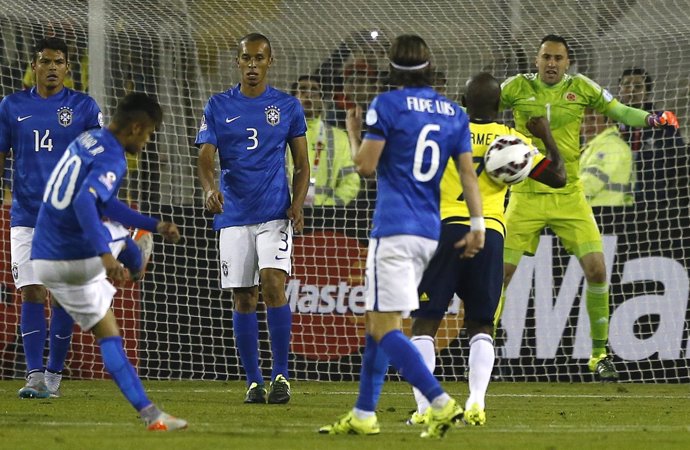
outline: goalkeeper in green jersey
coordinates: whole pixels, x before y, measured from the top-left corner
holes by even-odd
[[[552,132],[565,163],[568,181],[564,188],[554,189],[530,179],[513,187],[506,213],[507,227],[504,254],[504,292],[511,279],[523,254],[533,255],[537,248],[542,230],[548,226],[560,239],[566,249],[577,257],[583,269],[586,280],[586,305],[591,326],[592,351],[588,366],[598,379],[605,381],[618,381],[618,374],[607,351],[609,312],[609,291],[601,235],[585,197],[582,183],[579,178],[580,130],[585,108],[589,107],[617,121],[633,127],[648,127],[679,126],[673,112],[651,113],[624,105],[612,97],[610,93],[584,75],[566,75],[570,63],[568,44],[562,36],[548,35],[542,39],[535,63],[538,70],[537,74],[520,74],[506,80],[502,85],[501,104],[502,109],[512,109],[516,129],[531,138],[540,151],[545,152],[544,143],[530,134],[526,124],[531,117],[544,116],[549,120]]]

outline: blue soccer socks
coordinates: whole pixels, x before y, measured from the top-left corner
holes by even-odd
[[[74,321],[70,315],[62,308],[53,306],[51,310],[52,312],[50,321],[49,344],[49,356],[46,368],[50,371],[56,373],[61,373],[64,368],[66,358],[69,351],[73,329]]]
[[[256,312],[248,313],[242,313],[235,311],[233,313],[233,324],[236,346],[247,377],[247,387],[253,383],[264,384],[263,379],[259,365],[258,337],[258,322]]]
[[[271,380],[275,380],[278,375],[282,375],[289,380],[288,371],[288,364],[291,334],[292,319],[292,315],[289,304],[278,307],[267,307],[267,323],[270,335],[272,355],[273,357]]]
[[[21,311],[21,331],[27,367],[27,373],[44,370],[43,360],[47,329],[43,303],[22,302]]]
[[[138,412],[153,403],[147,397],[140,379],[134,368],[128,359],[124,351],[122,337],[118,336],[111,336],[99,340],[98,343],[100,347],[104,366],[129,402]]]
[[[374,412],[380,396],[389,364],[389,359],[387,355],[371,335],[366,335],[366,344],[362,360],[359,388],[359,392],[355,407],[360,410]]]

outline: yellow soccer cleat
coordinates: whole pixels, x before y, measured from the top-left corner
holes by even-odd
[[[282,374],[279,374],[270,385],[270,390],[267,401],[270,404],[285,404],[289,402],[291,397],[290,383],[288,381]]]
[[[322,426],[319,430],[319,434],[338,434],[375,435],[380,433],[380,429],[378,421],[375,415],[367,419],[362,420],[358,418],[350,411],[331,425]]]
[[[416,425],[428,425],[429,418],[431,411],[430,407],[425,410],[425,413],[420,413],[416,410],[412,413],[411,417],[406,420],[406,424],[411,426]]]
[[[454,399],[450,399],[442,409],[428,408],[432,411],[429,416],[428,427],[420,436],[423,438],[442,438],[448,430],[463,414],[463,409]]]
[[[598,380],[605,382],[617,382],[619,377],[619,376],[613,364],[611,357],[604,353],[591,357],[588,363],[589,370],[594,373]]]
[[[479,404],[473,403],[469,408],[464,411],[463,416],[463,420],[467,425],[478,426],[483,426],[486,422],[486,415],[484,409],[479,407]]]

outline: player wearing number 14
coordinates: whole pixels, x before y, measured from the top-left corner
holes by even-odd
[[[269,40],[261,34],[251,33],[238,41],[237,66],[241,73],[241,83],[225,92],[212,96],[205,108],[196,141],[200,149],[198,172],[200,183],[204,191],[206,209],[215,215],[213,228],[219,232],[221,287],[233,291],[234,301],[233,324],[236,346],[247,377],[246,403],[287,403],[290,398],[288,363],[291,328],[291,311],[284,292],[286,276],[291,273],[292,231],[301,232],[303,225],[303,205],[308,187],[310,172],[307,153],[305,116],[301,104],[297,99],[268,85],[266,76],[273,59]],[[267,306],[267,320],[273,357],[271,390],[267,393],[259,364],[257,308],[259,279],[262,287],[262,297]],[[291,200],[286,171],[286,148],[289,144],[294,164]],[[216,183],[214,171],[216,150],[220,160],[220,188]]]
[[[50,323],[50,353],[44,375],[43,354],[47,331],[44,310],[47,292],[35,275],[33,265],[30,259],[32,237],[45,186],[51,172],[70,142],[85,130],[102,126],[101,112],[95,101],[87,95],[64,87],[64,78],[69,69],[67,44],[58,38],[47,38],[38,42],[33,51],[31,65],[36,77],[36,87],[6,96],[0,104],[0,167],[4,167],[5,158],[11,149],[13,160],[11,223],[11,248],[12,270],[16,288],[20,290],[22,299],[21,330],[27,367],[27,384],[19,392],[20,398],[43,398],[57,394],[65,359],[68,353],[74,321],[60,308],[53,305]]]

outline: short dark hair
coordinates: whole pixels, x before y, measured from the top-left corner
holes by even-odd
[[[433,82],[433,72],[430,61],[431,53],[429,48],[425,41],[418,35],[407,34],[397,36],[394,40],[389,50],[390,70],[390,81],[392,85],[399,86],[430,86]],[[408,68],[425,65],[418,69],[411,70]],[[403,69],[397,68],[394,66],[403,67]]]
[[[644,80],[646,92],[647,94],[651,94],[653,89],[653,79],[647,72],[644,68],[638,67],[634,67],[632,68],[628,68],[623,71],[618,81],[620,85],[623,78],[627,76],[643,76]]]
[[[300,82],[305,81],[310,81],[319,84],[319,89],[321,93],[321,97],[323,97],[323,89],[322,89],[320,77],[315,75],[300,75],[296,81],[291,84],[290,93],[293,97],[296,95]]]
[[[237,46],[237,52],[239,57],[240,50],[242,42],[260,42],[258,41],[264,42],[267,44],[269,51],[269,56],[272,56],[272,49],[271,44],[269,40],[265,35],[258,33],[250,33],[238,39]]]
[[[566,50],[568,58],[572,57],[571,56],[571,51],[569,46],[565,38],[559,35],[553,34],[549,34],[542,38],[542,39],[540,43],[540,47],[546,42],[555,42],[563,44]]]
[[[163,114],[161,106],[155,98],[144,93],[136,92],[132,92],[123,97],[118,103],[112,121],[121,126],[127,125],[133,122],[142,120],[142,115],[146,115],[148,119],[157,127],[162,123],[163,118]]]
[[[480,111],[484,109],[489,109],[498,112],[501,92],[501,86],[497,79],[489,72],[480,72],[472,77],[468,82],[466,92],[463,97],[464,101],[464,106],[475,111]]]
[[[64,40],[56,37],[48,37],[42,39],[37,42],[33,48],[32,59],[33,63],[37,60],[38,54],[42,52],[47,49],[58,51],[61,51],[64,55],[67,61],[69,60],[68,47]]]

